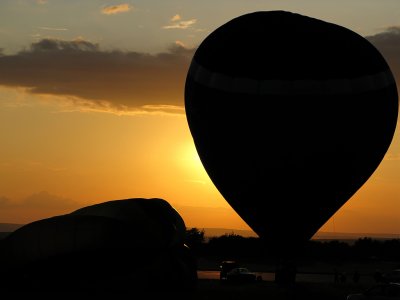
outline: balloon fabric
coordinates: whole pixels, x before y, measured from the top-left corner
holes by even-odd
[[[185,86],[185,105],[187,121],[199,156],[209,176],[224,198],[247,224],[263,239],[281,249],[288,249],[310,239],[326,221],[355,194],[379,166],[391,143],[396,127],[398,112],[398,96],[395,82],[389,66],[378,50],[367,39],[344,27],[314,18],[286,11],[259,11],[246,14],[232,19],[209,34],[197,48],[188,71]]]

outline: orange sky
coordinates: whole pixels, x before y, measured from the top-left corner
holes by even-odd
[[[186,120],[183,104],[183,91],[186,72],[195,48],[208,33],[234,16],[254,10],[283,9],[297,11],[336,22],[364,35],[383,53],[399,83],[400,72],[400,2],[388,0],[385,5],[376,1],[338,1],[343,5],[340,9],[329,4],[319,5],[310,0],[299,6],[297,1],[288,1],[284,6],[273,0],[270,5],[250,4],[246,1],[236,1],[225,11],[226,1],[216,4],[208,0],[201,3],[186,1],[157,2],[159,6],[141,1],[127,1],[121,6],[100,5],[98,1],[86,1],[79,6],[73,1],[49,1],[5,1],[0,3],[0,46],[0,135],[2,142],[0,149],[0,223],[26,223],[42,218],[69,212],[82,206],[109,200],[142,197],[161,197],[174,205],[184,218],[187,227],[215,227],[241,229],[249,229],[218,192],[206,174],[196,153]],[[321,230],[341,232],[400,233],[400,138],[397,130],[390,149],[378,169],[366,183]],[[76,22],[69,21],[72,13],[76,13]]]

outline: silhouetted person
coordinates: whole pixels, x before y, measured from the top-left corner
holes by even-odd
[[[280,285],[286,286],[295,284],[297,270],[296,265],[296,263],[292,261],[284,261],[279,264],[279,265],[276,270],[275,275],[275,282]]]
[[[382,282],[382,273],[378,270],[375,271],[373,276],[376,283],[378,283]]]
[[[343,271],[340,275],[340,282],[342,283],[346,283],[347,279],[345,271],[344,273]]]
[[[334,268],[334,282],[335,284],[339,283],[339,273],[336,268],[335,270]]]
[[[353,275],[353,281],[354,283],[358,283],[360,279],[360,275],[358,271],[359,270],[355,270],[354,274]]]

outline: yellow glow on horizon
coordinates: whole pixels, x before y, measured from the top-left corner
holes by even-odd
[[[206,184],[210,182],[209,176],[206,171],[198,154],[194,144],[192,140],[190,140],[183,145],[179,153],[180,157],[180,161],[184,169],[190,174],[190,178],[186,178],[185,180],[199,183]]]

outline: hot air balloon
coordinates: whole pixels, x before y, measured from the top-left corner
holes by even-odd
[[[380,52],[365,38],[342,26],[288,11],[258,11],[239,16],[222,25],[208,35],[195,51],[185,82],[185,105],[187,121],[197,151],[206,171],[220,193],[238,214],[266,243],[281,253],[296,252],[301,244],[310,239],[318,230],[368,179],[378,167],[390,145],[395,131],[398,113],[398,95],[392,72]]]
[[[9,282],[5,288],[28,290],[47,290],[120,291],[139,290],[143,291],[162,290],[190,290],[195,287],[197,278],[196,261],[190,249],[184,244],[186,229],[185,224],[179,213],[164,199],[154,198],[150,199],[135,198],[109,201],[81,208],[71,213],[35,221],[20,228],[0,242],[0,263],[2,267],[1,282]]]

